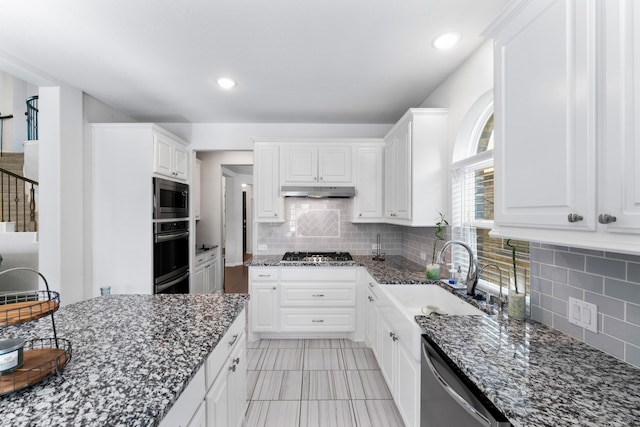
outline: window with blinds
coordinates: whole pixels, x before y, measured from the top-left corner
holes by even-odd
[[[517,282],[519,287],[529,282],[529,242],[503,239],[489,236],[489,232],[493,224],[494,214],[494,178],[493,155],[493,114],[490,114],[476,135],[470,143],[469,156],[453,165],[452,193],[452,239],[467,242],[477,255],[479,268],[489,264],[497,265],[502,272],[503,283],[505,287],[514,280],[512,256],[513,247],[516,251],[516,260]],[[460,266],[464,273],[468,268],[468,253],[460,247],[452,247],[452,258],[453,270]],[[482,283],[490,285],[499,285],[500,275],[496,267],[486,267],[480,278]]]

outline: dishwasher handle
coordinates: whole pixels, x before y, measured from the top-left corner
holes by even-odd
[[[436,369],[431,360],[431,357],[425,344],[423,341],[422,346],[423,356],[430,370],[434,376],[441,384],[445,391],[476,420],[486,426],[491,427],[491,421],[475,409],[475,407],[456,392],[445,380]]]

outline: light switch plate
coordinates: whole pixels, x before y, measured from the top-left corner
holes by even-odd
[[[577,325],[590,331],[597,334],[598,309],[597,305],[571,297],[569,297],[568,317],[568,321],[573,324]]]

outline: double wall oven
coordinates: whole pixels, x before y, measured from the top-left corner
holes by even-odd
[[[154,294],[167,293],[189,293],[189,232],[188,209],[188,185],[154,177],[153,182],[154,194],[153,218],[154,256],[153,266],[154,274]]]

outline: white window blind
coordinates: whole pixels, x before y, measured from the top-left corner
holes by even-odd
[[[512,248],[507,245],[507,240],[488,236],[493,223],[494,211],[493,127],[492,115],[485,123],[476,141],[470,141],[474,154],[452,165],[452,238],[467,243],[477,255],[479,267],[489,264],[496,264],[502,271],[503,283],[506,287],[513,278]],[[509,241],[516,249],[516,262],[518,288],[529,282],[529,243],[521,241]],[[462,247],[453,247],[452,252],[452,263],[456,269],[459,264],[465,273],[468,268],[468,254]],[[487,267],[480,278],[488,284],[499,285],[499,272],[493,267]]]

